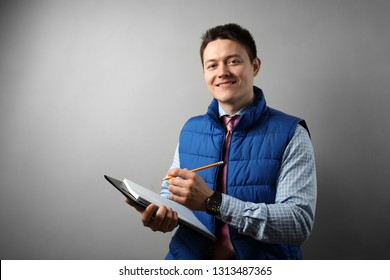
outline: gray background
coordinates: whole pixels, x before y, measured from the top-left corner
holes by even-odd
[[[250,30],[257,41],[259,54],[263,63],[255,84],[263,88],[269,105],[306,119],[311,130],[316,156],[318,179],[318,203],[315,229],[303,248],[305,259],[388,259],[390,246],[389,160],[390,120],[388,116],[390,101],[390,37],[390,2],[385,0],[367,1],[280,1],[75,1],[1,1],[0,34],[0,259],[159,259],[164,256],[171,234],[154,233],[142,226],[137,213],[123,202],[123,197],[102,178],[105,173],[121,179],[127,177],[158,192],[161,178],[169,168],[181,126],[190,116],[204,113],[211,99],[204,84],[198,51],[201,34],[211,26],[236,21]]]

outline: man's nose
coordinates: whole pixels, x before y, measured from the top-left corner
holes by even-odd
[[[226,77],[230,76],[230,72],[227,66],[227,65],[222,64],[219,70],[218,76],[219,78]]]

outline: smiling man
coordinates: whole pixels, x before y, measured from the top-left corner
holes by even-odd
[[[288,115],[267,106],[262,90],[254,85],[254,78],[258,74],[261,63],[257,56],[256,45],[252,36],[247,30],[236,24],[226,24],[209,29],[203,36],[200,51],[205,81],[213,99],[206,114],[191,118],[182,129],[171,169],[166,173],[173,178],[162,183],[161,194],[192,209],[205,226],[215,233],[218,239],[215,243],[196,232],[183,226],[179,226],[171,241],[166,259],[302,259],[300,245],[308,238],[313,227],[316,202],[316,179],[314,153],[306,125],[302,119]],[[154,204],[144,209],[139,209],[143,223],[154,231],[173,231],[178,225],[177,213],[163,206],[158,209]],[[222,160],[225,164],[220,168],[211,168],[195,173],[188,170]]]
[[[233,115],[242,108],[250,103],[254,96],[253,87],[253,81],[260,68],[260,60],[256,58],[251,59],[248,54],[244,46],[234,41],[226,39],[218,39],[207,44],[203,51],[203,63],[205,80],[209,90],[214,97],[229,115]]]

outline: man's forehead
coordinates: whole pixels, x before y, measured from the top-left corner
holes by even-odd
[[[246,53],[246,49],[239,43],[231,40],[219,39],[209,43],[206,47],[204,51],[204,61],[223,58],[235,56],[242,56]]]

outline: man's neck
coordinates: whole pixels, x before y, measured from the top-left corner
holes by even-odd
[[[238,106],[231,106],[228,104],[224,104],[220,102],[218,102],[223,111],[227,113],[229,116],[233,116],[237,114],[239,114],[248,106],[252,103],[255,97],[255,95],[253,95],[251,99],[243,104]]]

